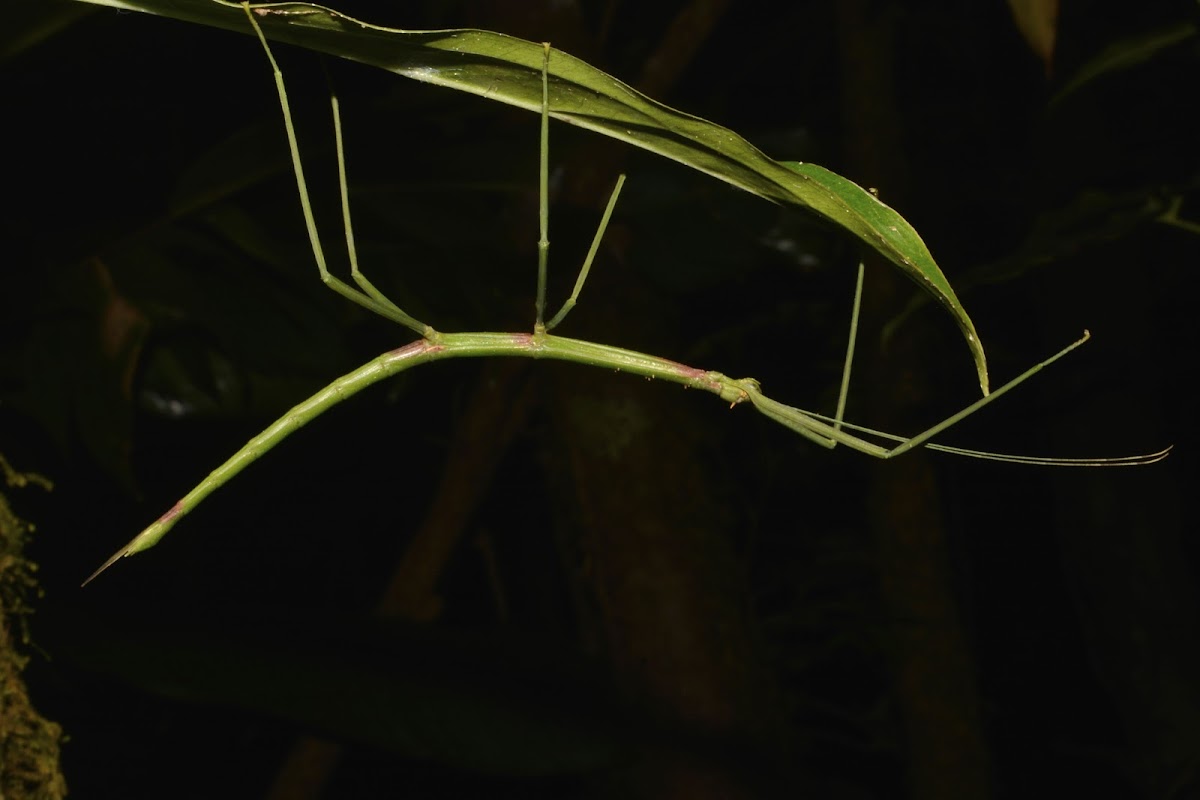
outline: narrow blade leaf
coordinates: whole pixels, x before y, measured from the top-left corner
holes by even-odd
[[[773,202],[808,209],[859,238],[928,291],[954,316],[970,347],[984,395],[988,392],[986,360],[974,326],[920,236],[902,216],[854,183],[816,165],[775,161],[729,129],[660,104],[611,76],[566,53],[554,49],[549,66],[549,115],[678,161]],[[409,78],[451,88],[540,113],[542,108],[541,80],[544,48],[541,44],[483,30],[406,31],[370,25],[326,8],[305,3],[286,3],[254,7],[266,35],[272,39],[379,67]],[[250,34],[242,5],[223,0],[82,0],[124,9],[142,11]]]

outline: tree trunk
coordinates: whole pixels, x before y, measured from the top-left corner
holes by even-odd
[[[937,480],[924,451],[917,450],[894,462],[881,462],[872,472],[869,498],[882,604],[892,627],[887,642],[892,665],[894,698],[906,740],[909,795],[916,800],[983,798],[990,796],[989,757],[982,730],[974,667],[953,593]],[[885,202],[903,211],[909,182],[900,135],[903,120],[897,106],[891,6],[867,0],[837,3],[847,175],[866,186],[878,187]],[[869,393],[869,416],[887,430],[906,430],[900,405],[917,402],[925,392],[918,325],[906,325],[889,345],[889,359],[864,359],[861,384],[888,389]],[[880,320],[900,306],[896,295],[907,286],[892,269],[872,271],[864,294],[863,343],[879,342]]]

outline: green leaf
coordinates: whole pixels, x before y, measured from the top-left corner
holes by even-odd
[[[885,257],[934,296],[952,314],[968,341],[985,395],[988,390],[986,360],[974,326],[920,236],[898,213],[852,182],[816,165],[774,161],[731,130],[656,102],[609,75],[568,54],[555,50],[550,60],[549,108],[551,117],[663,155],[774,202],[805,208],[846,230]],[[323,7],[302,3],[287,3],[255,7],[259,22],[269,38],[383,68],[412,79],[456,89],[540,113],[542,106],[541,82],[543,45],[483,30],[404,31],[369,25]],[[250,34],[242,6],[222,0],[82,0],[125,9],[143,11]]]
[[[1140,34],[1112,43],[1083,65],[1050,100],[1051,107],[1088,85],[1101,78],[1134,68],[1150,60],[1162,52],[1196,37],[1200,31],[1195,23],[1187,22],[1172,25]]]
[[[94,10],[55,0],[7,0],[3,12],[4,23],[0,28],[0,61],[6,61],[33,49],[62,32]]]

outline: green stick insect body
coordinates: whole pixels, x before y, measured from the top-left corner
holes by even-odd
[[[1048,458],[986,452],[931,443],[929,439],[989,404],[1085,342],[1088,334],[954,415],[909,439],[843,421],[856,339],[863,275],[862,264],[858,268],[849,338],[836,411],[833,418],[799,409],[766,397],[754,378],[732,379],[721,373],[694,368],[671,360],[616,347],[549,334],[576,304],[624,183],[624,175],[619,177],[570,296],[549,322],[544,322],[548,253],[548,137],[549,105],[547,79],[552,49],[544,44],[539,181],[539,214],[540,230],[534,328],[531,333],[442,333],[406,313],[376,289],[359,269],[352,231],[339,109],[336,96],[332,100],[343,222],[355,288],[329,273],[310,203],[283,77],[255,16],[270,14],[270,9],[254,9],[243,3],[249,22],[262,45],[273,71],[304,218],[321,281],[344,297],[419,334],[423,338],[382,355],[334,381],[292,409],[240,449],[158,519],[107,560],[84,584],[89,582],[121,558],[152,547],[190,510],[285,438],[336,404],[385,378],[426,363],[453,358],[505,356],[565,360],[664,380],[716,394],[732,407],[747,402],[763,415],[827,449],[841,444],[876,458],[889,459],[920,446],[955,455],[1027,465],[1078,467],[1136,466],[1154,463],[1166,457],[1171,447],[1149,454],[1112,458]],[[891,450],[848,431],[898,443]]]

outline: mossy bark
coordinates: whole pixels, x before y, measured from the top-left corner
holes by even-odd
[[[26,639],[25,616],[30,610],[27,597],[38,590],[34,574],[36,567],[23,556],[24,546],[34,527],[15,515],[4,494],[0,493],[0,796],[9,800],[57,800],[67,795],[67,787],[59,765],[59,747],[63,737],[60,726],[42,717],[32,705],[22,673],[28,659],[18,648]],[[17,473],[0,455],[0,470],[9,488],[18,488],[31,483],[49,489],[49,483],[39,476]]]

